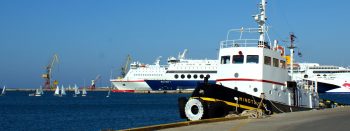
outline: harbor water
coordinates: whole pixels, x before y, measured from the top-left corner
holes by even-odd
[[[59,97],[53,96],[53,92],[46,92],[42,97],[29,97],[28,94],[32,92],[12,92],[8,91],[6,96],[0,96],[0,130],[4,131],[7,130],[60,130],[75,130],[94,131],[104,129],[121,129],[144,126],[158,124],[182,121],[179,117],[177,103],[177,98],[183,96],[189,96],[189,94],[145,94],[123,93],[111,93],[110,97],[106,98],[107,92],[88,92],[87,97],[73,97],[73,92],[67,92],[67,96]]]
[[[67,92],[66,96],[60,97],[52,96],[53,92],[44,92],[47,93],[40,97],[30,97],[27,95],[31,92],[7,92],[6,96],[0,97],[0,130],[75,130],[94,131],[104,129],[121,129],[160,124],[183,121],[185,120],[179,118],[177,103],[177,98],[183,96],[187,97],[191,94],[151,94],[117,93],[112,93],[110,97],[106,97],[107,92],[88,92],[87,97],[72,97],[73,92]],[[334,100],[346,104],[350,104],[350,94],[320,94],[320,97]]]

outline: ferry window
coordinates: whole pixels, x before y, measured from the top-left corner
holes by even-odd
[[[203,73],[202,75],[201,73],[200,78],[203,79],[204,77]]]
[[[265,56],[264,57],[264,64],[267,65],[271,65],[271,57]]]
[[[187,78],[190,79],[191,77],[190,73],[189,75],[188,73]]]
[[[193,79],[197,79],[198,77],[198,75],[196,73],[193,77],[195,78]]]
[[[181,78],[184,79],[185,77],[184,73],[183,75],[182,73]]]
[[[286,62],[283,60],[281,60],[280,63],[280,67],[284,69],[286,68]]]
[[[210,75],[208,74],[205,76],[208,78],[210,78]]]
[[[273,58],[273,66],[275,67],[279,67],[279,60],[275,58]]]
[[[222,56],[221,59],[221,64],[229,64],[230,60],[230,56]]]
[[[244,55],[233,55],[233,59],[232,63],[235,64],[242,64],[244,60]]]
[[[177,74],[173,77],[176,79],[178,79],[179,75]]]
[[[257,55],[247,55],[247,63],[259,63],[259,56]]]

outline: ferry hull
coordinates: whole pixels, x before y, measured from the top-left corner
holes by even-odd
[[[148,85],[149,85],[152,90],[193,90],[197,87],[198,83],[202,82],[202,80],[145,80]],[[217,81],[213,80],[209,80],[208,82],[213,84]]]
[[[112,82],[113,86],[117,88],[117,89],[121,91],[124,90],[126,91],[131,90],[151,90],[151,89],[147,83],[143,80],[128,81],[116,80],[115,80],[110,81]]]
[[[195,106],[201,105],[203,110],[202,114],[199,119],[215,118],[219,117],[223,117],[227,115],[231,112],[240,113],[246,110],[260,109],[267,114],[289,112],[293,112],[297,111],[310,110],[314,108],[299,107],[297,106],[291,106],[273,101],[268,100],[259,98],[252,95],[248,94],[229,88],[225,87],[221,85],[213,84],[204,84],[202,83],[196,88],[191,96],[188,100],[183,97],[178,99],[179,107],[180,117],[189,120],[194,120],[190,117],[198,117],[195,115],[201,115],[197,110]],[[188,103],[192,99],[197,99],[197,103],[192,105]],[[185,106],[190,105],[190,108]]]

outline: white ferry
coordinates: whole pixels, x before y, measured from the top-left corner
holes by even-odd
[[[119,79],[112,79],[111,82],[118,90],[112,90],[115,92],[132,92],[136,90],[192,90],[196,87],[198,82],[202,81],[205,76],[210,76],[209,83],[215,83],[218,61],[216,60],[206,60],[208,59],[198,60],[186,59],[185,57],[187,50],[177,57],[179,58],[172,57],[168,58],[167,65],[160,65],[160,58],[158,58],[154,64],[150,65],[137,62],[130,64],[130,69],[124,77]]]
[[[231,36],[233,32],[237,32],[237,39],[230,39],[228,38],[220,43],[219,57],[220,63],[218,66],[216,84],[212,84],[205,82],[196,87],[189,99],[183,97],[179,98],[179,110],[181,118],[192,120],[220,117],[226,116],[230,112],[234,112],[239,113],[245,110],[254,110],[264,112],[268,114],[273,113],[291,112],[303,110],[308,110],[318,108],[319,102],[318,94],[314,82],[308,80],[297,82],[292,80],[288,73],[286,66],[286,59],[284,55],[283,48],[275,40],[274,44],[269,44],[267,35],[267,27],[265,23],[267,19],[266,14],[266,0],[262,0],[259,7],[260,13],[254,16],[255,20],[258,24],[260,28],[249,28],[233,29],[228,31],[227,36]],[[243,33],[255,33],[259,34],[259,39],[253,38],[246,38]],[[294,52],[294,47],[293,43],[295,36],[291,34],[291,41],[290,52]],[[293,65],[293,53],[291,53],[291,65]]]
[[[317,63],[299,63],[294,65],[293,78],[294,80],[307,79],[314,81],[317,81],[318,87],[318,93],[350,93],[350,69],[342,67],[330,65],[321,65]]]

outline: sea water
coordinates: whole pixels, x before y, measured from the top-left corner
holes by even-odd
[[[67,92],[67,95],[62,97],[53,96],[53,92],[46,92],[42,97],[29,96],[27,95],[34,92],[12,92],[8,91],[6,95],[0,97],[0,131],[11,130],[56,130],[60,131],[65,130],[75,130],[94,131],[104,129],[123,129],[143,126],[183,121],[185,119],[180,119],[178,111],[177,99],[182,96],[189,97],[191,94],[147,94],[125,93],[111,93],[110,97],[106,97],[107,92],[89,92],[86,97],[79,96],[77,97],[73,97],[73,92]]]
[[[103,129],[122,129],[167,123],[183,121],[185,119],[180,119],[178,111],[177,99],[180,97],[189,97],[191,94],[147,94],[125,93],[111,93],[110,97],[106,98],[107,92],[89,92],[86,97],[79,96],[77,97],[73,97],[73,92],[67,92],[67,95],[62,97],[53,96],[53,92],[45,92],[44,96],[38,97],[34,96],[30,97],[27,95],[34,92],[12,92],[8,91],[6,96],[0,96],[0,131],[15,130],[33,130],[37,131],[42,130],[55,130],[59,131],[66,130],[72,130],[95,131]],[[320,94],[321,98],[334,100],[346,104],[350,104],[350,94]]]

